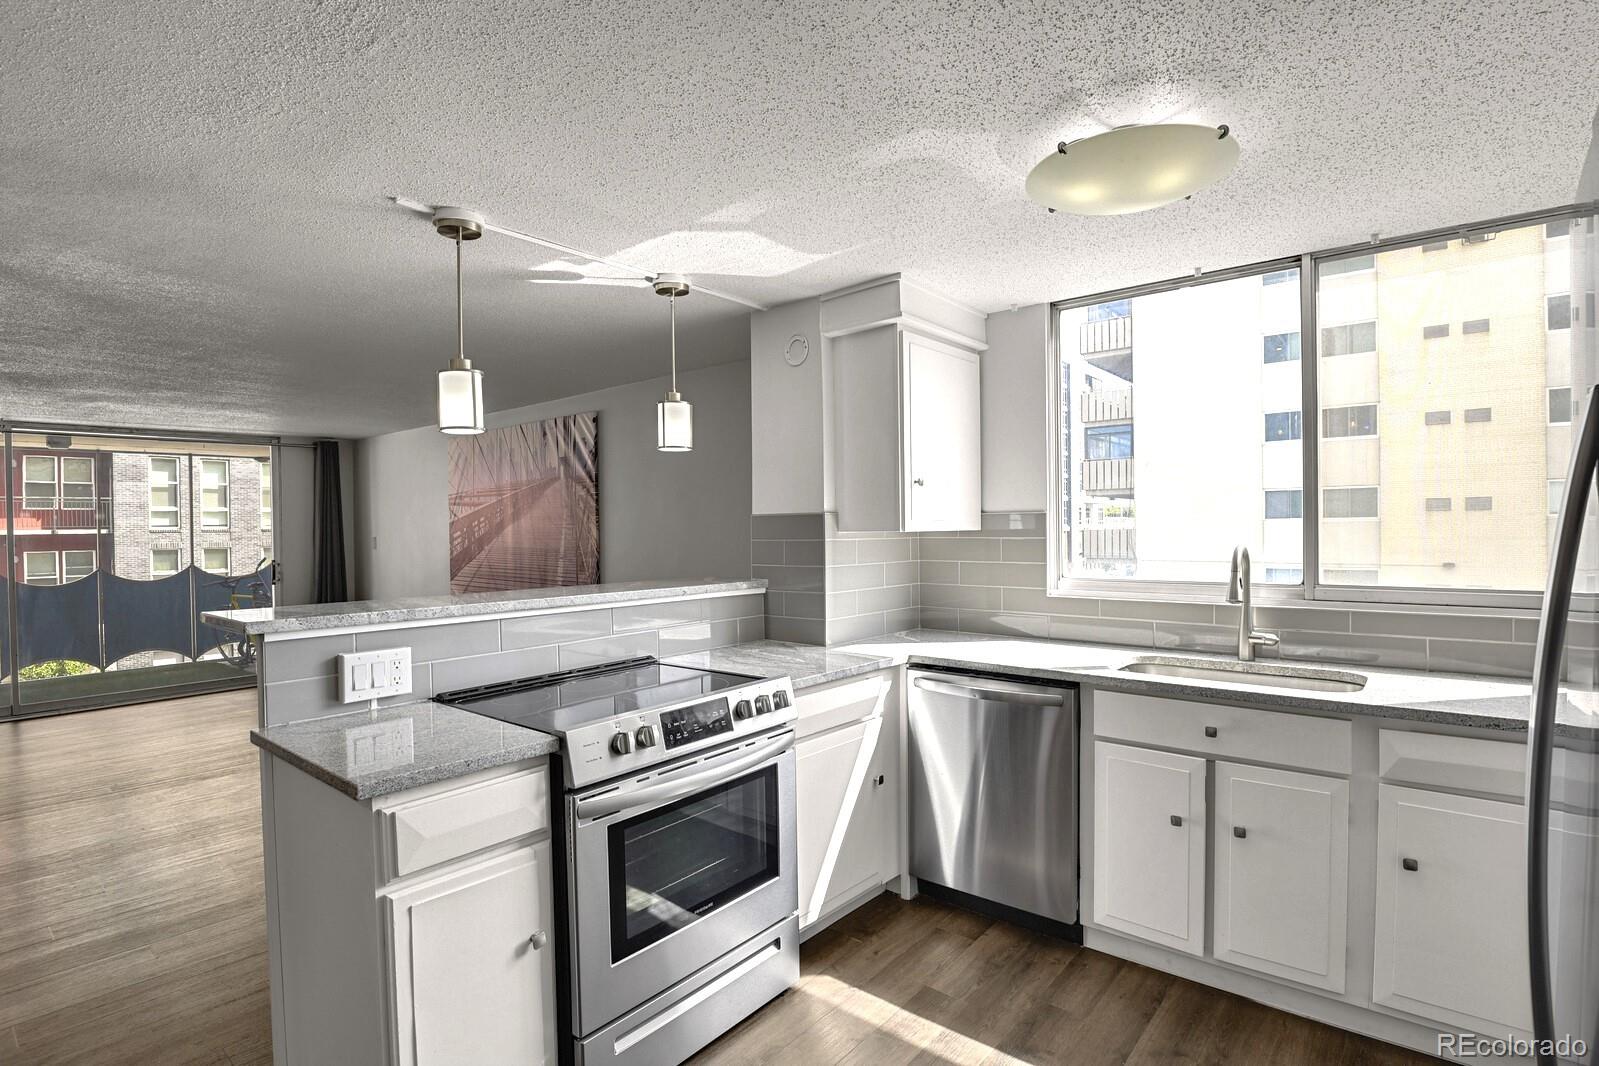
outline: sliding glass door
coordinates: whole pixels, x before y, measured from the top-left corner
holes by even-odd
[[[27,714],[123,703],[254,683],[252,649],[198,620],[203,611],[270,604],[274,595],[273,443],[164,438],[13,426],[5,431],[4,568],[0,575],[0,676],[0,714]]]

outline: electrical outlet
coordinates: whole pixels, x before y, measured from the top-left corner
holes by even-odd
[[[344,703],[361,702],[390,696],[407,694],[412,691],[410,647],[344,654],[338,655],[340,700]]]

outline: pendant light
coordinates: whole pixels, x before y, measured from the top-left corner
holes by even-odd
[[[438,429],[447,435],[470,435],[484,433],[485,426],[481,371],[474,368],[464,351],[464,316],[462,286],[462,242],[481,238],[483,230],[483,218],[475,213],[452,207],[443,207],[435,211],[433,220],[437,233],[455,241],[456,253],[457,353],[438,375]]]
[[[1026,195],[1053,211],[1087,215],[1115,215],[1147,210],[1182,199],[1228,175],[1237,163],[1240,147],[1226,125],[1217,127],[1169,123],[1123,126],[1073,142],[1060,142],[1056,150],[1037,164],[1025,180]]]
[[[671,386],[663,401],[658,403],[658,450],[664,452],[691,452],[693,445],[692,404],[683,400],[677,390],[675,349],[676,297],[688,295],[690,288],[687,280],[676,274],[660,274],[655,277],[653,285],[655,293],[669,298],[671,309]]]

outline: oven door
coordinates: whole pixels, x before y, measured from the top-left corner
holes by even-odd
[[[787,729],[567,799],[572,855],[570,886],[575,1032],[580,1036],[592,1033],[797,911],[793,732]]]

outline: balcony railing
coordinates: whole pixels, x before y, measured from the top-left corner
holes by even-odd
[[[1080,557],[1086,560],[1135,560],[1135,529],[1125,528],[1090,528],[1079,531]]]
[[[1082,490],[1092,493],[1112,493],[1130,491],[1133,486],[1133,461],[1130,457],[1117,459],[1085,460],[1082,464]]]
[[[1080,353],[1085,356],[1132,348],[1132,316],[1122,316],[1085,322],[1080,326]]]
[[[1090,390],[1082,393],[1080,399],[1080,418],[1085,423],[1124,421],[1133,419],[1133,389],[1119,389],[1117,390]]]
[[[78,501],[65,500],[43,495],[22,498],[14,516],[15,526],[18,532],[37,532],[110,531],[113,519],[113,511],[110,499],[83,501],[83,505],[77,506]]]

